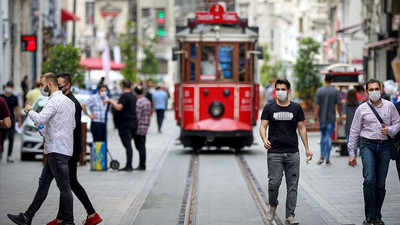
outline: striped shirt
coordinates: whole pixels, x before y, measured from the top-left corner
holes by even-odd
[[[355,151],[359,137],[365,138],[373,140],[386,140],[389,138],[381,133],[382,126],[377,118],[366,102],[364,102],[356,110],[350,130],[350,134],[348,146],[350,150],[350,156],[355,157]],[[399,115],[393,103],[384,99],[383,98],[381,104],[377,107],[371,104],[376,110],[383,121],[388,128],[388,135],[393,137],[399,132],[400,128],[399,119]]]
[[[105,123],[106,122],[106,118],[107,104],[103,104],[103,100],[97,92],[96,94],[90,95],[92,96],[83,103],[89,108],[90,112],[96,116],[96,118],[92,120],[95,122]],[[109,98],[107,97],[104,100]]]
[[[137,135],[141,135],[145,136],[147,133],[148,127],[150,122],[151,110],[151,102],[145,97],[143,96],[139,98],[136,103],[136,115],[138,123]]]

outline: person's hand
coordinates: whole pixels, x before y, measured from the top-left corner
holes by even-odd
[[[384,124],[382,124],[382,128],[381,131],[382,135],[388,135],[388,127]]]
[[[343,124],[342,119],[340,116],[337,120],[338,125],[342,125]]]
[[[271,148],[271,144],[269,140],[267,140],[264,142],[264,146],[266,149],[270,149]]]
[[[316,128],[318,125],[318,120],[313,120],[313,128]]]
[[[349,161],[349,166],[355,167],[357,165],[356,158],[354,157],[349,157],[348,163]]]
[[[306,149],[306,153],[305,151],[308,162],[309,161],[311,161],[312,160],[313,154],[310,150],[311,149]]]
[[[93,120],[97,118],[96,115],[92,114],[91,113],[90,118]]]
[[[22,123],[20,122],[18,122],[18,127],[21,127],[22,125]]]
[[[109,97],[108,99],[104,99],[103,102],[103,104],[106,104],[111,103],[111,99]]]
[[[26,105],[24,108],[24,112],[27,113],[31,110],[32,110],[32,107],[30,105]]]

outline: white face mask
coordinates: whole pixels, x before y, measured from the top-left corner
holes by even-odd
[[[5,88],[5,90],[4,91],[8,93],[13,93],[13,89],[11,88]]]
[[[105,91],[99,93],[101,98],[103,98],[103,99],[107,96],[107,92]]]
[[[288,93],[287,91],[279,90],[280,91],[276,91],[276,94],[278,99],[283,102],[284,101],[287,99],[287,93]]]
[[[381,95],[380,91],[370,91],[372,92],[368,92],[370,100],[374,101],[378,101],[381,97]]]
[[[44,88],[40,88],[40,92],[43,96],[48,97],[49,96],[49,92],[44,91]]]

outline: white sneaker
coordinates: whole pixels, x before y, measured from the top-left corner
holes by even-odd
[[[267,213],[267,220],[272,221],[275,219],[276,212],[276,208],[278,207],[273,207],[271,206]]]
[[[14,161],[12,157],[10,156],[7,157],[7,162],[9,163],[13,163]]]
[[[296,220],[295,220],[293,216],[291,214],[290,216],[286,218],[285,223],[286,224],[297,225],[300,223]]]

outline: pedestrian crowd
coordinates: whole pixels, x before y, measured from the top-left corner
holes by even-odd
[[[334,77],[328,73],[325,77],[325,85],[317,90],[315,98],[314,125],[319,125],[321,134],[320,147],[320,156],[317,165],[325,164],[331,167],[330,155],[332,144],[332,136],[335,126],[345,121],[345,132],[347,139],[350,166],[354,167],[357,163],[356,157],[358,148],[362,163],[364,180],[363,185],[365,219],[362,225],[384,225],[381,212],[386,192],[385,185],[390,159],[395,160],[400,182],[400,124],[399,120],[400,108],[400,101],[394,104],[390,100],[384,90],[383,84],[375,79],[368,80],[365,85],[365,89],[361,86],[348,90],[344,87],[340,87],[338,91],[332,84]],[[276,99],[268,101],[264,108],[261,116],[260,135],[267,152],[269,210],[267,214],[267,220],[274,221],[278,203],[278,192],[284,172],[286,179],[287,192],[286,201],[286,224],[300,224],[295,218],[295,210],[297,199],[297,190],[299,178],[299,158],[297,129],[305,148],[306,158],[307,163],[312,159],[313,155],[308,146],[307,133],[304,126],[305,117],[302,108],[296,103],[289,100],[291,92],[291,84],[285,79],[278,79],[275,84]]]
[[[95,210],[86,191],[79,182],[77,176],[77,164],[84,147],[81,142],[82,136],[81,120],[82,112],[91,119],[91,130],[94,142],[107,142],[107,122],[108,112],[112,108],[114,112],[114,121],[123,145],[126,151],[127,164],[118,171],[146,171],[146,137],[152,113],[156,108],[159,133],[167,104],[167,100],[169,96],[165,90],[158,86],[153,90],[145,90],[145,81],[133,85],[128,79],[122,81],[120,86],[114,81],[111,91],[103,81],[98,84],[96,91],[85,101],[79,102],[71,91],[72,83],[70,74],[66,73],[55,74],[51,73],[41,75],[40,80],[35,83],[35,89],[28,90],[28,80],[26,76],[21,84],[24,105],[23,110],[38,128],[42,126],[39,131],[44,141],[44,149],[45,159],[36,194],[26,211],[18,214],[8,214],[9,219],[17,224],[31,224],[35,215],[46,198],[51,182],[55,180],[60,192],[60,199],[58,213],[54,220],[50,221],[47,225],[68,224],[74,224],[72,191],[75,194],[86,210],[87,216],[83,224],[92,225],[100,223],[102,219]],[[4,89],[4,93],[0,96],[0,150],[2,154],[4,140],[8,138],[8,146],[7,163],[13,163],[12,154],[15,127],[22,127],[21,110],[17,96],[14,91],[14,86],[12,82],[7,82]],[[48,101],[40,112],[35,112],[31,106],[40,95],[49,97]],[[133,149],[131,144],[132,138],[139,153],[139,167],[132,167]],[[112,99],[111,93],[120,99]]]

